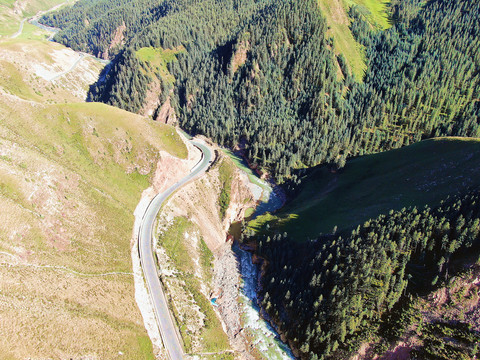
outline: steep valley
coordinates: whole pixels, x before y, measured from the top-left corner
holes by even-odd
[[[99,359],[324,360],[475,360],[480,355],[480,3],[463,0],[240,0],[6,0],[0,6],[0,359]],[[151,244],[154,254],[147,273],[143,256]],[[149,279],[160,277],[159,292],[152,291]],[[172,318],[167,332],[158,319]],[[153,230],[152,245],[144,234],[146,228]]]
[[[163,207],[158,219],[159,261],[162,265],[163,279],[167,286],[175,313],[188,353],[221,353],[231,349],[229,343],[230,339],[234,350],[247,356],[246,341],[239,332],[241,328],[237,301],[240,276],[236,267],[236,260],[230,248],[232,243],[225,243],[230,222],[242,219],[244,211],[255,203],[248,187],[248,180],[241,176],[228,158],[217,149],[217,157],[213,166],[203,178],[188,185],[173,195]],[[228,194],[229,201],[222,219],[219,198],[222,190]],[[222,334],[222,326],[213,310],[218,310],[228,337]],[[228,184],[222,184],[221,172],[228,172]],[[218,298],[215,309],[210,303],[210,298]],[[229,271],[232,276],[225,276]]]
[[[163,191],[190,171],[199,160],[199,152],[171,127],[104,104],[85,102],[89,85],[98,77],[105,63],[88,55],[77,53],[56,43],[47,41],[48,32],[26,26],[15,38],[0,39],[1,71],[0,174],[1,228],[0,253],[1,273],[1,335],[0,350],[5,358],[46,357],[104,359],[122,357],[132,359],[166,357],[144,284],[135,245],[134,210],[137,217],[155,194]],[[226,242],[230,225],[243,219],[246,210],[255,207],[259,192],[252,194],[250,181],[220,148],[211,143],[217,158],[206,176],[175,193],[161,211],[158,221],[158,255],[167,292],[188,354],[193,358],[258,358],[262,354],[247,345],[250,341],[242,331],[241,309],[238,304],[241,276],[230,242]],[[212,295],[218,298],[217,308],[210,303]]]

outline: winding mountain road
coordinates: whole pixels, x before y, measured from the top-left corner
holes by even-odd
[[[201,162],[192,169],[191,173],[162,193],[158,194],[150,203],[146,210],[141,223],[139,234],[139,251],[141,264],[154,309],[155,315],[162,339],[171,360],[183,360],[183,350],[179,336],[169,310],[167,301],[160,281],[156,263],[154,258],[152,242],[153,236],[153,230],[155,219],[164,201],[177,190],[189,182],[203,174],[210,164],[212,155],[210,150],[204,145],[200,143],[191,141],[191,143],[202,151],[202,157]]]
[[[19,28],[19,30],[9,37],[13,39],[18,37],[22,33],[25,21],[28,19],[24,18],[21,22]]]
[[[64,71],[58,73],[53,76],[49,79],[49,81],[53,81],[58,79],[63,76],[74,70],[81,60],[85,58],[85,54],[81,53],[79,58],[70,66],[70,68]]]

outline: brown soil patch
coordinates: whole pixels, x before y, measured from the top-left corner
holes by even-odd
[[[171,105],[171,101],[170,96],[163,105],[157,110],[157,114],[155,118],[155,120],[159,121],[166,124],[173,125],[175,124],[177,120],[174,108]]]
[[[392,350],[387,352],[386,354],[379,358],[379,360],[406,360],[410,359],[410,353],[412,349],[413,348],[404,344],[399,344]]]
[[[199,226],[203,237],[210,250],[216,254],[225,242],[230,224],[236,221],[241,221],[246,209],[253,206],[253,197],[249,189],[246,184],[247,179],[243,178],[237,170],[232,181],[232,188],[230,205],[226,212],[225,221],[220,220],[218,199],[221,187],[219,179],[218,169],[215,168],[210,170],[207,174],[200,179],[192,183],[188,184],[174,195],[165,207],[165,211],[173,217],[178,216],[184,216]]]
[[[351,23],[350,22],[344,8],[341,0],[329,0],[330,5],[329,8],[331,15],[332,20],[336,23],[339,24],[349,25]]]
[[[463,275],[453,278],[448,286],[439,289],[421,301],[422,313],[427,322],[447,320],[460,321],[465,321],[469,323],[476,329],[480,329],[480,320],[479,316],[480,310],[480,265],[477,264],[472,266],[469,272]]]
[[[149,85],[143,105],[143,107],[139,113],[144,116],[152,117],[155,111],[158,107],[160,105],[160,101],[159,97],[161,93],[161,85],[159,80],[155,76],[153,81]]]
[[[124,34],[126,30],[126,26],[123,22],[115,31],[113,38],[110,44],[108,49],[105,50],[101,57],[106,60],[109,58],[109,50],[113,50],[120,45],[124,44]]]
[[[250,48],[250,45],[248,41],[241,41],[238,46],[238,49],[234,55],[232,62],[231,68],[232,74],[236,74],[235,73],[238,69],[240,67],[244,64],[247,58],[247,53]]]

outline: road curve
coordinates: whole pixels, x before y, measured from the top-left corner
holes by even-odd
[[[79,58],[72,64],[70,68],[66,70],[56,74],[52,77],[48,80],[50,81],[53,81],[58,79],[63,76],[74,70],[81,60],[85,58],[85,54],[81,53]]]
[[[158,275],[156,263],[154,259],[152,242],[154,221],[164,201],[173,193],[182,186],[203,174],[210,164],[212,155],[210,150],[204,145],[200,143],[191,141],[191,143],[202,151],[203,154],[201,162],[186,176],[181,180],[173,185],[164,192],[157,195],[150,203],[142,219],[139,234],[139,251],[141,264],[154,309],[155,315],[162,339],[171,360],[179,360],[183,359],[183,349],[174,323],[168,308],[167,301]]]
[[[19,30],[9,37],[13,39],[18,37],[22,33],[25,21],[28,19],[24,18],[21,22],[19,28]]]

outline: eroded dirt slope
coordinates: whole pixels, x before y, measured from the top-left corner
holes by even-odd
[[[231,249],[231,241],[227,241],[229,228],[232,222],[241,221],[246,210],[254,205],[253,196],[248,186],[249,181],[246,175],[242,174],[220,150],[214,148],[216,155],[215,163],[203,177],[187,185],[172,196],[162,209],[158,221],[159,250],[157,255],[162,268],[163,280],[166,285],[177,320],[186,327],[182,335],[187,341],[191,354],[234,352],[237,358],[250,359],[247,342],[241,330],[240,312],[237,300],[240,282],[237,260]],[[209,328],[214,321],[207,318],[214,316],[227,335],[229,344],[220,343],[221,334],[216,335],[216,341],[212,341],[209,336],[212,332]],[[221,191],[228,192],[229,204],[222,212],[221,205]],[[202,243],[206,245],[213,256],[206,265],[202,262],[205,257]],[[216,307],[209,302],[212,298],[216,298]],[[172,240],[172,233],[176,233],[177,237]]]

